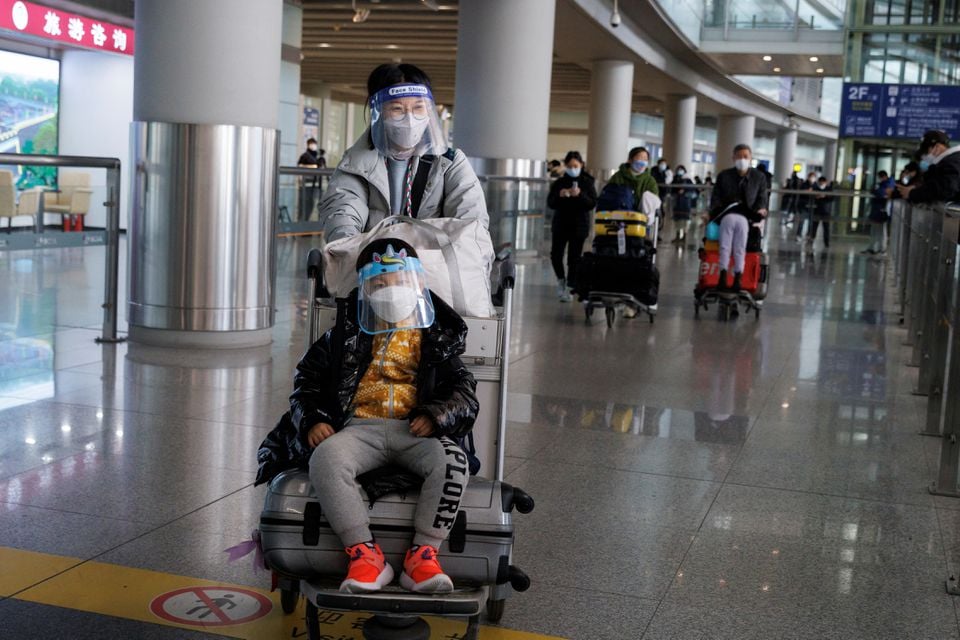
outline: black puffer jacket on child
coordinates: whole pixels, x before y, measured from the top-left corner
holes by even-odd
[[[352,414],[353,399],[360,381],[372,361],[372,336],[361,331],[357,319],[357,290],[346,299],[339,301],[337,325],[313,344],[297,366],[290,412],[286,413],[261,445],[258,455],[259,468],[255,484],[267,482],[284,470],[297,467],[306,468],[312,451],[306,443],[306,435],[315,424],[325,422],[338,431],[344,428]],[[480,464],[472,456],[472,447],[463,442],[469,435],[479,411],[479,404],[475,394],[476,382],[459,357],[464,352],[467,328],[463,320],[442,300],[431,293],[436,314],[434,324],[423,330],[419,371],[417,379],[418,403],[408,416],[429,415],[435,424],[435,437],[448,436],[460,441],[461,447],[471,458],[471,471],[475,473]],[[419,485],[418,477],[416,483],[403,483],[394,490]],[[380,473],[376,479],[382,486],[386,480]],[[361,476],[361,484],[367,489],[368,485]]]

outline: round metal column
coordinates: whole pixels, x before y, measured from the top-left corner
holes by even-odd
[[[279,86],[283,3],[279,0],[137,0],[135,9],[137,38],[135,62],[133,144],[135,171],[129,233],[129,339],[164,346],[193,347],[242,347],[270,343],[274,316],[274,231],[277,190]]]

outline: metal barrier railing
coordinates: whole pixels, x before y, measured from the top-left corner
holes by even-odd
[[[914,393],[928,397],[926,415],[921,434],[941,438],[940,458],[936,479],[930,484],[930,493],[960,498],[960,440],[960,336],[955,332],[960,325],[960,207],[940,204],[935,206],[904,205],[894,211],[894,224],[897,229],[895,242],[891,243],[892,261],[903,323],[913,350],[909,364],[919,367],[917,388]]]
[[[58,156],[0,153],[0,165],[69,167],[80,168],[102,168],[106,170],[107,200],[103,203],[106,210],[106,255],[102,335],[95,340],[100,343],[119,343],[126,339],[117,337],[119,253],[120,191],[121,169],[120,159],[115,158],[74,156]]]

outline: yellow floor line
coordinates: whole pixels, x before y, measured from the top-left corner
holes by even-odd
[[[233,638],[254,640],[306,638],[303,601],[294,614],[284,615],[280,609],[279,594],[267,590],[93,561],[83,563],[78,559],[0,547],[0,595],[7,596],[16,593],[15,599],[99,614],[187,629]],[[159,597],[172,592],[185,591],[170,598],[202,610],[219,595],[218,588],[228,591],[235,589],[262,595],[272,604],[268,614],[251,621],[230,625],[229,609],[224,607],[225,614],[220,612],[194,624],[181,624],[158,616],[153,610],[163,610]],[[321,635],[338,640],[363,640],[358,624],[366,616],[361,613],[321,612]],[[483,627],[483,640],[557,640],[550,636],[493,627]],[[458,639],[464,634],[465,622],[457,620],[430,619],[432,637]]]

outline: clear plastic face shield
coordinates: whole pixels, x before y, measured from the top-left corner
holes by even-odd
[[[430,88],[420,84],[401,84],[385,88],[378,92],[370,99],[372,139],[375,147],[382,155],[400,160],[423,155],[442,155],[448,147]]]
[[[358,319],[361,329],[368,334],[384,333],[404,329],[426,328],[434,324],[435,310],[425,280],[423,268],[419,260],[408,256],[405,250],[396,251],[389,245],[383,254],[374,254],[372,261],[361,268],[359,276]]]

